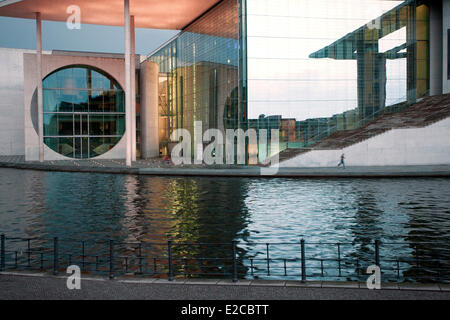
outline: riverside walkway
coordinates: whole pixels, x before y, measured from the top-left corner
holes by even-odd
[[[234,283],[228,280],[200,280],[184,279],[171,282],[161,279],[118,278],[114,280],[103,278],[96,278],[82,277],[80,290],[68,290],[66,284],[67,278],[63,276],[54,276],[41,273],[31,274],[2,272],[0,276],[0,300],[39,299],[52,300],[86,299],[93,300],[192,300],[334,300],[446,300],[450,299],[450,284],[384,284],[381,290],[367,290],[365,283],[349,282],[308,282],[304,284],[297,281],[241,281]]]
[[[156,159],[140,160],[133,162],[131,167],[127,167],[124,160],[72,160],[46,161],[41,163],[36,161],[26,162],[23,156],[0,156],[0,168],[11,168],[50,171],[75,172],[85,172],[119,174],[158,175],[159,176],[204,176],[237,177],[261,177],[270,178],[283,177],[324,178],[328,177],[339,178],[343,178],[358,177],[362,178],[391,177],[450,177],[450,165],[382,166],[358,167],[348,167],[345,169],[336,167],[328,168],[279,168],[277,173],[272,175],[266,175],[261,172],[262,168],[254,166],[221,165],[223,166],[190,165],[176,166],[165,165],[161,159]]]

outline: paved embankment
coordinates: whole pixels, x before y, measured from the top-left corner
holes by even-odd
[[[398,285],[394,284],[386,285],[380,290],[368,290],[364,284],[350,283],[313,282],[304,284],[296,281],[241,281],[237,283],[233,283],[227,280],[177,280],[172,282],[162,279],[149,279],[123,278],[112,280],[101,278],[92,278],[84,277],[81,282],[81,290],[68,290],[66,284],[67,278],[62,276],[53,276],[45,274],[27,274],[1,273],[0,278],[0,299],[92,299],[113,300],[117,299],[180,300],[314,300],[322,299],[359,300],[428,299],[432,300],[443,299],[450,299],[450,285],[414,285],[408,284]]]
[[[159,159],[139,160],[133,163],[131,167],[125,166],[124,160],[82,160],[74,161],[70,160],[58,161],[46,161],[42,163],[36,162],[26,162],[23,156],[14,156],[8,157],[4,156],[0,158],[0,167],[9,168],[51,171],[74,172],[108,173],[115,174],[132,174],[166,176],[202,176],[225,177],[256,177],[275,178],[279,177],[302,178],[357,178],[410,177],[450,177],[450,165],[408,166],[373,166],[369,167],[325,168],[281,168],[271,173],[265,172],[266,168],[251,166],[164,166]]]

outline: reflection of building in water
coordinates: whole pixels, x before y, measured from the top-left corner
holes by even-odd
[[[129,177],[124,180],[123,208],[127,211],[121,216],[121,234],[125,235],[126,242],[141,242],[145,245],[141,249],[141,253],[147,258],[142,261],[150,271],[153,267],[153,258],[158,257],[158,264],[167,263],[164,259],[167,255],[167,240],[172,239],[174,243],[173,252],[179,258],[190,258],[191,269],[200,266],[198,258],[225,256],[229,253],[231,242],[236,239],[245,237],[248,220],[246,205],[244,201],[247,195],[247,182],[238,179],[222,183],[214,179],[196,179],[153,177],[145,177],[141,178]],[[207,246],[191,245],[193,246],[177,245],[175,243],[223,243],[223,245]],[[127,251],[129,255],[138,254],[138,246],[127,245]],[[177,260],[176,265],[184,264]],[[211,260],[204,263],[210,266]]]

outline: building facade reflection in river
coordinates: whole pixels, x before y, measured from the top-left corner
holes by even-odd
[[[342,251],[343,257],[359,259],[373,258],[373,240],[378,239],[385,243],[399,243],[395,246],[382,247],[383,257],[406,256],[423,260],[439,257],[443,264],[450,259],[450,209],[450,199],[447,192],[450,180],[440,179],[323,180],[210,178],[179,178],[72,173],[41,172],[6,169],[1,169],[0,192],[0,232],[10,237],[57,237],[68,240],[107,241],[111,239],[117,242],[142,242],[149,245],[147,256],[167,255],[167,239],[185,242],[224,243],[230,244],[233,240],[240,240],[239,250],[242,260],[265,257],[265,248],[244,244],[248,242],[270,243],[277,242],[297,242],[303,237],[307,242],[349,242],[350,246]],[[198,257],[230,255],[230,246],[221,248],[201,246],[188,248],[176,246],[175,254]],[[300,253],[298,246],[274,246],[271,250],[271,258],[287,257],[298,258]],[[307,257],[335,256],[336,247],[332,246],[307,245]],[[417,246],[411,244],[418,241],[428,242]],[[415,266],[411,264],[409,273],[414,274]],[[99,248],[89,247],[93,252]],[[128,250],[137,250],[131,245]]]

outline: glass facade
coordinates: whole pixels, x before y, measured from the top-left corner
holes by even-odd
[[[224,0],[189,25],[174,39],[150,56],[149,59],[159,65],[160,77],[159,98],[161,138],[161,153],[166,153],[170,135],[176,128],[184,128],[193,133],[194,121],[203,121],[203,130],[210,128],[217,128],[221,130],[238,127],[244,118],[242,93],[245,89],[245,76],[240,72],[242,63],[246,61],[243,57],[242,42],[246,41],[242,35],[239,22],[242,10],[240,1],[234,0]]]
[[[123,135],[125,130],[125,114],[124,93],[121,87],[112,77],[97,69],[85,66],[70,66],[58,70],[47,76],[43,81],[43,107],[44,143],[54,151],[67,157],[80,159],[96,157],[110,150],[116,145]]]
[[[260,146],[259,157],[261,161],[275,152],[288,148],[309,148],[335,132],[356,129],[386,113],[403,110],[429,92],[429,8],[426,1],[414,0],[401,1],[385,0],[280,0],[276,2],[269,0],[225,0],[188,26],[178,37],[149,57],[160,66],[160,123],[163,144],[167,144],[170,133],[176,128],[186,128],[192,133],[194,120],[203,121],[203,130],[209,128],[280,129],[280,147],[273,150]]]
[[[281,149],[310,147],[320,140],[337,131],[355,129],[385,113],[404,109],[418,98],[428,94],[429,76],[429,7],[422,1],[348,0],[279,0],[276,5],[271,0],[247,0],[248,78],[248,127],[261,128],[280,128]]]

